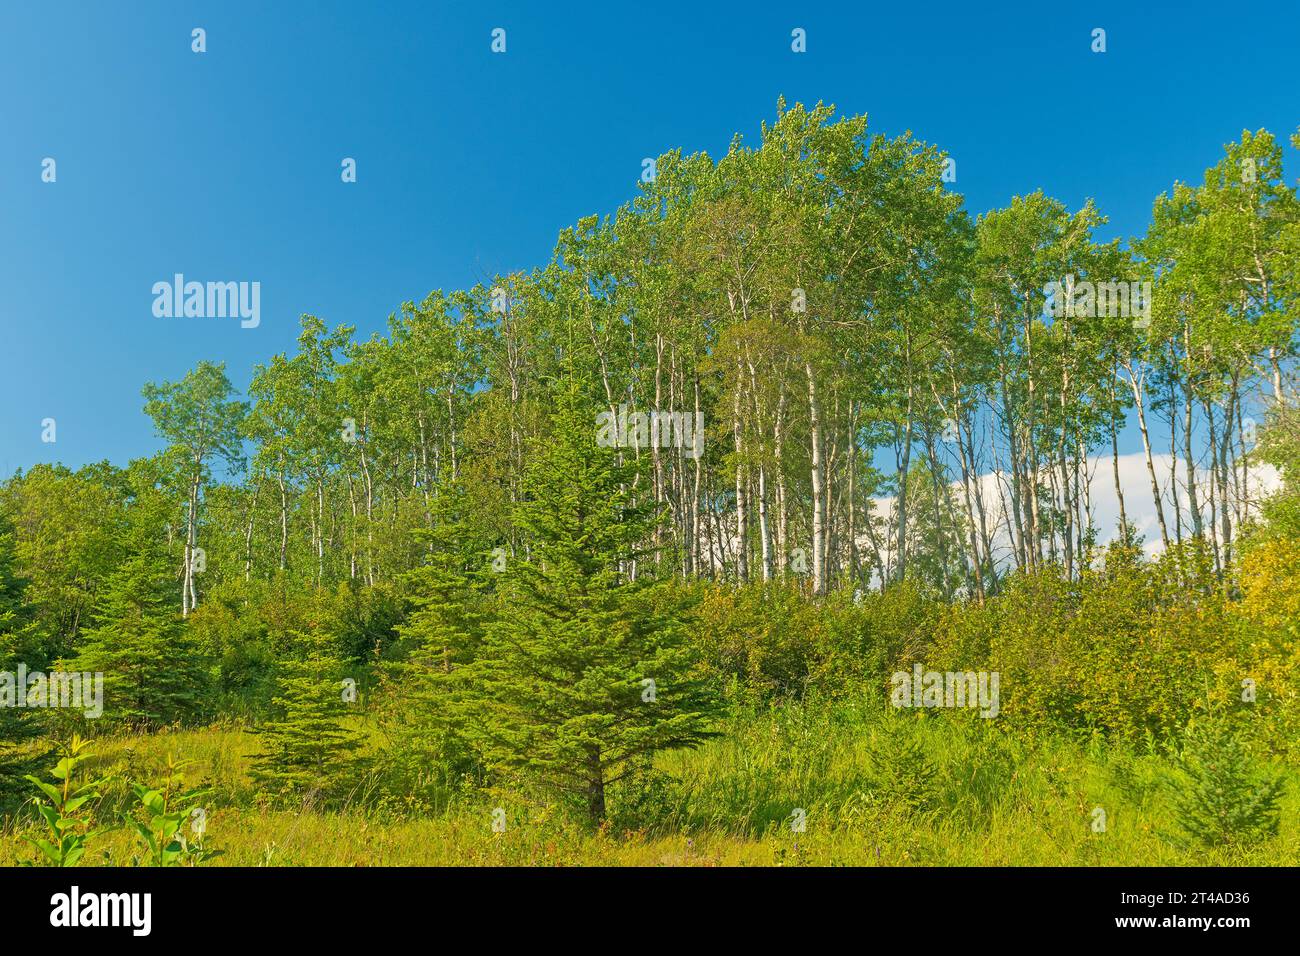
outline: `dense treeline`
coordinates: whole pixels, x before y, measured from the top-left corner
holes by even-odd
[[[1004,571],[1058,563],[1077,576],[1088,548],[1112,530],[1093,524],[1089,500],[1099,457],[1116,470],[1119,432],[1132,420],[1142,435],[1153,495],[1120,511],[1153,506],[1162,543],[1205,536],[1221,569],[1254,503],[1246,470],[1256,414],[1288,394],[1296,343],[1296,262],[1300,206],[1281,176],[1281,148],[1269,133],[1243,134],[1197,188],[1179,184],[1156,201],[1150,231],[1124,248],[1092,238],[1103,219],[1091,203],[1075,212],[1038,193],[970,222],[958,194],[943,186],[945,156],[907,137],[868,136],[862,116],[832,122],[829,109],[791,108],[765,129],[757,149],[737,141],[723,159],[665,154],[635,201],[604,220],[593,216],[564,231],[548,267],[402,306],[387,335],[356,343],[351,330],[305,316],[297,356],[278,355],[254,372],[247,403],[236,402],[222,369],[203,365],[181,383],[146,388],[147,409],[169,449],[123,474],[107,467],[86,476],[100,489],[66,488],[158,509],[180,577],[178,603],[187,613],[207,591],[232,578],[271,580],[279,570],[316,587],[393,580],[422,560],[410,531],[432,526],[436,490],[447,477],[465,481],[485,538],[520,556],[527,549],[508,517],[520,497],[524,445],[544,432],[562,354],[580,351],[592,412],[704,414],[703,455],[660,447],[670,435],[645,435],[625,452],[650,462],[638,495],[668,509],[672,521],[655,538],[654,566],[716,579],[767,580],[806,566],[814,594],[842,582],[895,581],[917,573],[949,595],[992,593]],[[1087,288],[1151,280],[1154,298],[1141,306]],[[1045,287],[1074,280],[1073,308],[1054,318]],[[10,492],[38,499],[48,478],[37,471]],[[191,575],[194,548],[203,548],[205,571]],[[1156,448],[1157,415],[1170,444]]]
[[[297,351],[257,366],[242,399],[220,365],[203,363],[179,381],[144,387],[145,409],[167,447],[124,468],[37,466],[0,487],[0,632],[6,661],[104,672],[108,685],[107,726],[149,727],[232,715],[256,721],[272,749],[260,772],[271,790],[317,779],[323,765],[362,767],[362,740],[342,725],[332,689],[354,680],[413,764],[430,754],[448,784],[504,766],[539,774],[604,817],[604,790],[661,750],[706,740],[720,692],[752,700],[840,692],[914,659],[956,668],[1001,670],[1018,689],[1006,712],[1018,726],[1094,730],[1134,739],[1177,733],[1194,713],[1235,698],[1243,677],[1258,681],[1269,746],[1284,751],[1297,726],[1295,634],[1299,527],[1289,491],[1265,505],[1255,474],[1264,459],[1295,476],[1294,375],[1300,302],[1300,202],[1282,178],[1281,146],[1269,132],[1243,133],[1197,186],[1178,184],[1156,200],[1149,231],[1126,244],[1094,238],[1105,219],[1090,201],[1076,211],[1038,192],[972,220],[951,184],[952,161],[932,145],[868,133],[865,119],[782,105],[755,147],[736,139],[724,157],[661,155],[632,203],[564,230],[546,267],[401,305],[385,335],[358,342],[352,330],[305,315]],[[1120,442],[1135,426],[1151,492],[1125,500]],[[1098,527],[1093,490],[1110,472],[1120,527]],[[565,710],[607,717],[592,727],[540,733]],[[645,675],[658,674],[663,719],[643,717]],[[5,734],[15,742],[45,726],[8,714]],[[1141,559],[1146,532],[1166,551],[1156,564]],[[522,675],[572,677],[543,692]]]

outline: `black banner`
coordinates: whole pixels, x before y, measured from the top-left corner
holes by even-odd
[[[370,945],[383,928],[445,927],[491,938],[537,943],[589,940],[591,932],[629,938],[662,939],[689,923],[692,937],[762,940],[782,926],[807,932],[902,933],[946,944],[964,933],[980,941],[1034,939],[1051,932],[1059,939],[1121,938],[1232,941],[1294,928],[1298,869],[526,869],[289,869],[216,867],[193,869],[30,869],[1,871],[3,910],[24,941],[78,934],[79,941],[110,937],[129,946],[179,942],[316,941],[332,945]]]

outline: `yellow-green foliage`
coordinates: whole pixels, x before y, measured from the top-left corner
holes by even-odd
[[[1267,744],[1275,752],[1287,755],[1291,762],[1300,764],[1300,542],[1293,539],[1263,540],[1248,549],[1241,559],[1240,584],[1242,595],[1233,608],[1244,667],[1241,676],[1254,680],[1257,693],[1256,707],[1265,718],[1262,724]]]
[[[1088,731],[1096,729],[1122,739],[1139,740],[1149,735],[1164,738],[1176,733],[1197,709],[1229,703],[1228,676],[1235,649],[1225,638],[1224,604],[1214,593],[1194,601],[1164,599],[1159,585],[1160,569],[1119,561],[1076,582],[1063,581],[1054,571],[1019,579],[986,610],[989,654],[985,659],[940,658],[944,669],[998,671],[1001,675],[1002,715],[1012,724],[1034,733],[1047,727]]]
[[[1234,589],[1216,578],[1205,546],[1193,543],[1175,547],[1155,562],[1141,560],[1132,549],[1112,548],[1076,581],[1065,578],[1058,567],[1008,577],[986,602],[941,603],[908,582],[869,595],[841,592],[816,602],[790,582],[746,587],[701,586],[694,627],[718,680],[744,689],[743,700],[770,702],[797,699],[811,692],[833,697],[864,685],[875,689],[883,707],[891,673],[920,663],[927,670],[1000,673],[1000,726],[1028,741],[1059,732],[1085,737],[1095,733],[1129,743],[1176,740],[1191,719],[1207,713],[1237,713],[1248,733],[1269,751],[1295,760],[1300,748],[1300,545],[1286,539],[1261,541],[1243,555]],[[1242,692],[1252,680],[1255,700]]]
[[[881,593],[841,591],[827,599],[812,600],[798,582],[783,581],[739,587],[700,583],[694,621],[695,637],[704,647],[709,665],[722,681],[743,683],[748,698],[775,699],[798,697],[812,690],[832,695],[861,680],[883,680],[892,664],[919,652],[930,641],[943,606],[908,581]]]
[[[983,605],[955,605],[947,613],[924,663],[939,670],[994,670],[1001,674],[1001,716],[1014,733],[1031,737],[1050,732],[1101,733],[1119,741],[1166,740],[1176,737],[1193,717],[1209,712],[1236,712],[1281,754],[1290,748],[1282,742],[1294,739],[1297,685],[1296,592],[1300,571],[1273,550],[1246,558],[1241,575],[1244,597],[1228,597],[1206,568],[1204,552],[1189,546],[1174,549],[1155,563],[1140,562],[1118,548],[1078,581],[1067,581],[1054,569],[1010,579],[1003,592]],[[1243,680],[1256,681],[1257,701],[1243,700]]]

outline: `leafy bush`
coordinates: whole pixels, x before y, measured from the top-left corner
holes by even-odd
[[[106,830],[94,826],[91,801],[100,799],[104,779],[76,782],[79,770],[89,757],[87,742],[75,734],[68,743],[60,745],[61,758],[51,772],[58,785],[47,783],[33,776],[25,778],[42,793],[32,801],[46,828],[44,836],[24,836],[39,852],[40,858],[50,865],[61,867],[75,867],[85,853],[91,840]]]
[[[165,777],[161,783],[152,786],[136,784],[132,787],[139,804],[139,816],[129,817],[127,823],[139,834],[146,856],[133,859],[138,866],[142,859],[154,866],[200,865],[216,856],[221,852],[205,847],[206,811],[198,802],[212,792],[207,788],[184,789],[184,777],[181,771],[186,762],[179,762],[169,754]],[[185,833],[186,823],[190,823],[190,834]]]

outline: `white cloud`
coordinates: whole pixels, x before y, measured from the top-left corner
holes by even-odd
[[[1143,538],[1146,553],[1153,556],[1163,550],[1145,455],[1140,452],[1118,456],[1119,480],[1128,521]],[[1089,512],[1100,545],[1118,538],[1120,510],[1111,458],[1098,456],[1088,460]],[[1004,520],[1002,502],[1010,499],[1007,476],[989,472],[979,478],[988,524],[997,529],[994,535],[994,552],[1000,558],[1009,555],[1011,543]],[[1255,465],[1249,471],[1250,513],[1256,514],[1261,499],[1282,485],[1278,472],[1269,465]],[[1162,497],[1167,527],[1172,538],[1175,532],[1175,519],[1170,484],[1171,455],[1153,455],[1153,463]],[[1185,487],[1186,465],[1179,460],[1175,478],[1184,533],[1190,524],[1190,510]],[[883,516],[891,528],[894,520],[894,497],[873,498],[876,516]],[[1198,496],[1204,498],[1209,485],[1209,472],[1197,468]],[[959,507],[963,497],[961,482],[952,485]],[[1203,499],[1199,504],[1203,519],[1208,521],[1208,506]],[[863,549],[870,546],[864,535],[858,542]]]

